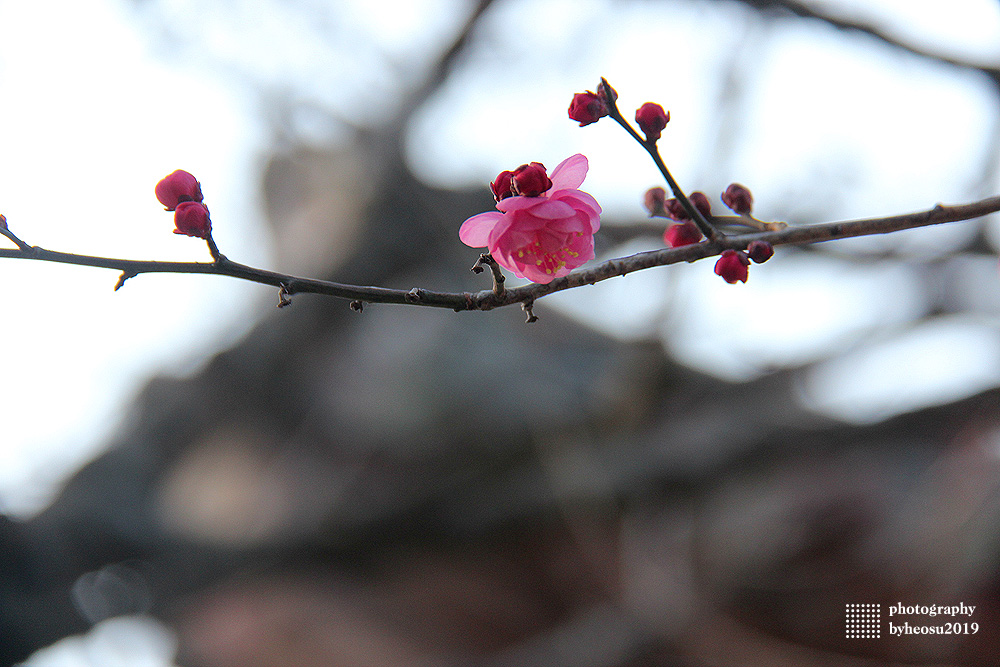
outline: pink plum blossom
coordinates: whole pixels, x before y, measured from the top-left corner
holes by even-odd
[[[577,153],[562,162],[550,173],[552,188],[535,196],[509,196],[497,202],[498,212],[491,211],[470,217],[462,225],[459,232],[460,240],[472,247],[486,247],[498,263],[518,276],[539,283],[548,283],[595,257],[593,237],[600,227],[599,215],[602,209],[592,196],[578,189],[585,179],[589,166],[587,158]]]

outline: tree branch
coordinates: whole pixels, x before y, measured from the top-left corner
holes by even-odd
[[[214,262],[178,262],[134,260],[64,253],[26,244],[4,226],[0,226],[0,233],[14,242],[18,248],[0,248],[0,258],[46,261],[116,270],[122,273],[114,289],[120,288],[127,279],[145,273],[192,273],[224,276],[277,287],[280,291],[279,305],[288,305],[290,296],[299,293],[313,293],[350,300],[352,309],[360,312],[362,303],[384,303],[448,308],[457,311],[488,310],[520,303],[532,322],[535,318],[531,307],[537,299],[552,293],[591,284],[640,270],[682,262],[690,262],[717,255],[727,249],[744,249],[753,240],[765,241],[773,245],[803,245],[853,237],[888,233],[931,225],[975,219],[1000,211],[1000,195],[967,204],[950,206],[938,205],[928,211],[878,218],[787,227],[781,230],[724,236],[713,241],[643,252],[626,257],[607,260],[588,268],[576,270],[547,284],[531,284],[514,288],[455,293],[439,292],[421,288],[406,290],[354,285],[289,275],[240,264],[219,254]]]

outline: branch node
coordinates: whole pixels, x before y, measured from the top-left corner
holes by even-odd
[[[424,290],[420,288],[414,288],[405,294],[405,299],[407,303],[415,304],[419,303],[423,300],[424,294]]]
[[[477,306],[475,300],[474,295],[466,291],[464,294],[465,306],[464,310],[475,310]],[[456,307],[454,310],[456,312],[460,312],[464,309]]]
[[[0,234],[7,238],[16,244],[19,250],[29,254],[33,254],[33,248],[22,240],[9,230],[6,217],[0,214]]]
[[[363,312],[364,306],[364,302],[361,300],[354,300],[350,302],[350,307],[352,311],[360,313]]]

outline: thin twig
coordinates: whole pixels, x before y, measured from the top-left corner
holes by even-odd
[[[482,273],[484,264],[489,267],[492,275],[493,283],[493,292],[498,296],[502,296],[505,290],[505,278],[499,265],[490,253],[482,253],[479,258],[471,270],[475,273]]]
[[[19,250],[30,253],[31,249],[31,246],[23,241],[8,229],[7,221],[4,216],[0,215],[0,234],[7,238],[16,244]]]
[[[621,114],[613,95],[605,93],[604,98],[609,110],[609,116],[625,129],[648,153],[663,176],[674,195],[705,237],[712,241],[718,240],[723,235],[711,225],[683,191],[666,166],[657,148],[657,141],[644,138],[639,134]],[[606,79],[602,77],[600,87],[602,91],[612,90]]]
[[[210,253],[213,259],[217,262],[224,260],[225,258],[220,252],[213,238],[209,232],[209,236],[205,239],[207,243]]]

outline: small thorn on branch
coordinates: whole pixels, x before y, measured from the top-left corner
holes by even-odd
[[[292,304],[290,297],[290,293],[286,285],[283,282],[279,287],[278,297],[278,301],[277,308],[283,308]]]
[[[521,306],[526,315],[525,323],[529,323],[528,324],[536,322],[538,318],[533,312],[533,300],[523,302]]]
[[[137,272],[122,271],[114,287],[114,291],[118,291],[124,284],[127,280],[137,275]]]
[[[505,278],[498,263],[495,260],[490,253],[482,253],[479,258],[471,270],[475,273],[482,273],[484,269],[484,265],[489,267],[491,271],[493,282],[493,292],[498,296],[502,296],[505,291]]]

